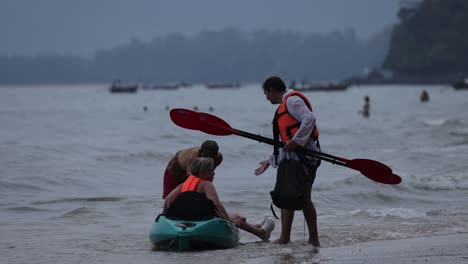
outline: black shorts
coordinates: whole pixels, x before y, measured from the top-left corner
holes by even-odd
[[[316,173],[318,168],[319,167],[321,162],[320,160],[316,160],[313,165],[311,164],[307,164],[310,165],[306,167],[307,174],[308,176],[306,181],[309,188],[309,193],[312,189],[312,187],[316,177]]]

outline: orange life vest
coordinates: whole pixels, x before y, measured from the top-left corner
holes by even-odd
[[[212,200],[208,199],[205,193],[196,192],[197,185],[204,180],[193,175],[190,175],[187,179],[182,185],[181,192],[165,211],[162,215],[165,215],[167,218],[180,220],[181,219],[189,221],[195,221],[211,219],[214,217],[219,217],[219,214]]]
[[[294,91],[286,96],[278,108],[275,114],[274,121],[274,129],[276,125],[282,140],[282,141],[286,142],[293,137],[298,130],[301,124],[301,122],[297,120],[289,114],[286,103],[287,99],[291,96],[298,96],[302,98],[306,104],[310,111],[313,111],[312,107],[308,99],[301,93],[297,91]],[[318,128],[314,126],[311,137],[315,142],[319,136]],[[274,135],[278,132],[274,131]]]
[[[197,177],[193,175],[190,175],[187,179],[183,184],[181,189],[181,193],[189,191],[196,191],[196,189],[198,185],[203,179]]]

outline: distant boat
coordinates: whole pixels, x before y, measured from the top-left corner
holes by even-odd
[[[117,81],[113,83],[112,84],[110,88],[110,93],[136,93],[136,92],[138,88],[138,84],[129,84],[125,85],[120,82],[121,81]]]
[[[224,89],[235,88],[239,88],[241,87],[240,83],[236,83],[237,82],[233,83],[206,83],[205,86],[210,89]]]
[[[145,90],[175,90],[182,86],[180,85],[182,84],[172,83],[167,83],[163,84],[146,84],[142,86],[142,89]]]
[[[452,85],[454,89],[459,90],[468,89],[468,79],[463,80],[459,81],[453,83]]]
[[[324,91],[329,92],[340,91],[344,91],[350,86],[346,83],[337,83],[329,82],[327,83],[320,83],[310,84],[306,84],[299,88],[294,89],[296,90],[301,91]]]

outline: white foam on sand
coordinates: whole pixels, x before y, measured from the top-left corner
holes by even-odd
[[[383,217],[394,216],[405,219],[409,219],[419,217],[423,217],[426,215],[425,212],[419,212],[412,209],[404,208],[386,208],[382,209],[367,209],[365,210],[359,209],[351,211],[350,215],[357,215],[364,214],[370,217]]]

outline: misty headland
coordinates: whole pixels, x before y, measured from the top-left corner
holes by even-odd
[[[196,34],[174,33],[153,36],[151,40],[143,40],[136,37],[112,47],[99,49],[90,57],[59,53],[51,53],[35,55],[7,54],[0,55],[0,84],[96,83],[108,83],[117,79],[129,82],[173,83],[228,82],[258,82],[266,76],[275,74],[283,76],[287,80],[312,82],[345,80],[355,84],[376,83],[448,83],[467,77],[468,63],[464,58],[468,49],[467,25],[468,9],[466,1],[453,0],[449,1],[401,1],[397,12],[398,22],[383,28],[365,39],[352,27],[338,31],[309,33],[287,29],[278,30],[266,29],[247,31],[232,27],[217,29],[203,30]]]

